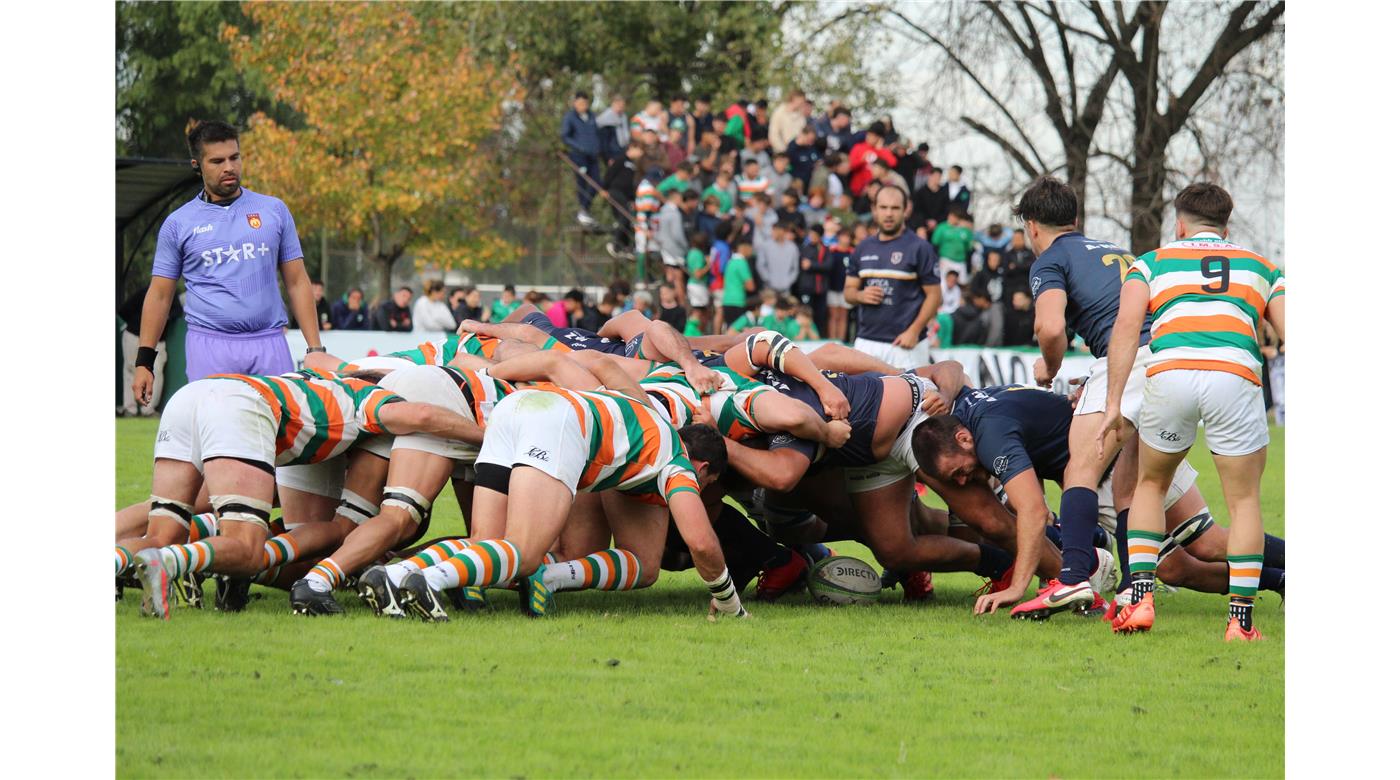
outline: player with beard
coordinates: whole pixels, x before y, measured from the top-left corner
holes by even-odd
[[[848,264],[844,295],[847,302],[857,307],[858,321],[855,348],[902,370],[928,364],[928,348],[924,331],[942,302],[936,258],[931,246],[906,227],[905,220],[910,198],[903,189],[883,186],[876,194],[873,209],[879,233],[863,240],[855,249]]]

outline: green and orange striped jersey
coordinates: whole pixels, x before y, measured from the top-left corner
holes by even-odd
[[[656,222],[661,206],[661,198],[655,186],[649,179],[643,178],[638,185],[634,202],[635,220],[635,232],[655,231],[657,226]]]
[[[418,365],[433,365],[444,366],[450,364],[460,351],[492,360],[499,338],[475,334],[467,334],[460,336],[454,335],[439,340],[423,343],[414,349],[393,352],[389,356],[408,360]]]
[[[754,400],[763,392],[777,392],[772,388],[725,367],[712,368],[725,379],[719,391],[703,397],[687,380],[683,370],[674,363],[666,363],[655,368],[639,381],[640,386],[647,392],[653,406],[670,420],[676,428],[691,424],[702,399],[723,436],[739,441],[765,432],[760,428],[753,415]]]
[[[769,187],[769,183],[765,176],[760,175],[757,179],[749,179],[741,175],[737,180],[737,184],[740,203],[747,205],[750,200],[756,195],[767,191]]]
[[[491,412],[499,401],[517,389],[511,383],[491,377],[489,367],[468,372],[448,366],[443,367],[462,393],[472,414],[472,419],[480,426],[485,427]]]
[[[1259,346],[1259,327],[1268,303],[1286,293],[1283,271],[1261,256],[1211,234],[1201,234],[1188,239],[1176,241],[1139,257],[1126,275],[1124,284],[1135,279],[1148,284],[1152,322],[1147,376],[1173,369],[1217,370],[1232,373],[1260,385],[1263,361]]]
[[[276,425],[276,466],[299,465],[321,462],[344,453],[362,437],[387,432],[380,421],[380,411],[385,404],[403,401],[402,397],[367,381],[338,377],[327,372],[305,370],[278,376],[261,376],[226,374],[212,375],[210,379],[222,379],[244,383],[254,389],[270,409]]]
[[[596,492],[614,489],[656,503],[663,503],[679,492],[700,493],[694,466],[687,459],[678,431],[664,416],[646,404],[619,393],[608,391],[576,391],[545,385],[527,389],[519,389],[519,393],[544,392],[560,395],[570,402],[588,450],[587,464],[577,486],[579,490]]]

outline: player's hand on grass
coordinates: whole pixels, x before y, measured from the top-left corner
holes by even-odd
[[[1010,588],[992,593],[986,594],[978,598],[974,606],[974,614],[977,615],[994,613],[1000,607],[1015,604],[1023,594]]]
[[[850,402],[835,386],[829,384],[820,388],[814,388],[823,407],[824,413],[834,420],[845,420],[850,414]]]
[[[1104,411],[1104,417],[1097,434],[1097,445],[1099,458],[1103,457],[1105,450],[1105,441],[1111,432],[1115,437],[1119,434],[1124,421],[1121,412],[1121,408],[1116,405],[1111,405]]]
[[[148,407],[152,404],[153,374],[147,367],[137,366],[134,371],[134,375],[132,387],[134,399],[139,406]]]
[[[698,391],[704,396],[718,391],[723,385],[723,378],[721,374],[705,366],[698,365],[685,371],[686,380]]]
[[[1047,364],[1043,358],[1038,358],[1034,364],[1033,372],[1035,381],[1038,386],[1047,388],[1051,386],[1053,381],[1054,375],[1049,372]]]
[[[834,449],[839,449],[848,441],[851,435],[851,427],[847,421],[843,420],[834,420],[827,423],[825,428],[826,432],[826,439],[823,443],[829,448]]]
[[[716,622],[720,614],[726,614],[731,615],[737,618],[748,618],[752,616],[743,606],[736,595],[722,604],[717,600],[712,598],[710,602],[710,606],[707,618],[708,622]]]

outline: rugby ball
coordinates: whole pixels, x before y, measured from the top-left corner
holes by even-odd
[[[823,559],[812,566],[808,574],[807,587],[815,601],[820,604],[831,605],[864,604],[877,602],[882,587],[879,573],[866,562],[849,556],[834,556]]]

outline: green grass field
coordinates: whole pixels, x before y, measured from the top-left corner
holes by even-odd
[[[561,594],[554,617],[532,622],[515,613],[513,593],[497,597],[498,610],[444,624],[375,620],[351,593],[341,593],[345,617],[309,619],[291,616],[285,592],[267,590],[241,615],[177,608],[169,623],[139,618],[139,592],[128,592],[117,608],[117,770],[120,777],[411,777],[742,776],[1167,777],[1282,776],[1284,769],[1284,617],[1275,594],[1262,594],[1256,618],[1269,641],[1249,645],[1223,644],[1225,597],[1186,593],[1160,597],[1158,625],[1149,636],[1114,637],[1104,623],[1070,615],[1038,623],[971,615],[972,593],[982,582],[973,575],[935,575],[934,602],[907,608],[893,590],[876,607],[818,608],[804,592],[771,606],[750,600],[753,620],[706,623],[704,590],[694,573],[664,573],[655,587],[638,592]],[[119,419],[117,426],[117,500],[124,506],[148,496],[154,422]],[[1263,490],[1267,530],[1283,533],[1283,433],[1277,428]],[[436,504],[430,536],[463,531],[462,517],[448,490]],[[1191,454],[1207,499],[1225,521],[1210,455],[1200,445]],[[860,545],[839,542],[837,552],[870,558]]]

